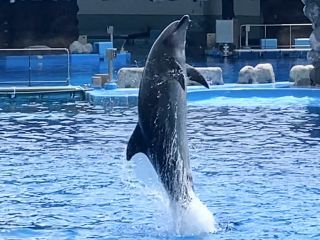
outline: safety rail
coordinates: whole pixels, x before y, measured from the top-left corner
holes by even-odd
[[[70,85],[71,70],[70,69],[70,53],[68,48],[35,47],[27,47],[29,48],[0,49],[0,85],[11,86],[21,85],[25,86],[50,85]],[[50,67],[55,67],[56,65],[49,66],[49,58],[53,58],[58,57],[56,61],[59,65],[59,69],[63,64],[63,76],[57,76],[59,71],[57,71],[54,69],[50,69],[52,75],[55,75],[51,79],[46,75],[41,77],[41,74],[49,74],[45,71],[42,71],[43,65]],[[36,77],[35,78],[40,76],[42,80],[32,80],[32,73],[35,73]],[[26,71],[16,70],[15,68],[16,64]],[[61,61],[61,56],[66,56],[66,62]],[[4,66],[1,66],[1,58],[5,57],[3,60]],[[35,67],[36,65],[40,70]],[[27,76],[23,75],[27,73]],[[1,79],[4,77],[6,79]],[[13,80],[10,78],[14,78]]]
[[[284,27],[289,28],[289,44],[287,45],[283,45],[286,47],[292,48],[293,44],[292,43],[292,28],[295,27],[301,27],[312,26],[312,24],[310,23],[304,23],[300,24],[245,24],[240,26],[240,42],[239,40],[240,49],[245,48],[250,48],[249,43],[249,32],[250,32],[252,27],[259,28],[264,28],[264,38],[267,38],[267,30],[268,28],[279,27]],[[243,29],[245,32],[245,45],[243,48],[242,43],[242,35]]]

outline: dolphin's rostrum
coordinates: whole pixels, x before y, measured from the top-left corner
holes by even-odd
[[[186,209],[194,196],[191,170],[190,166],[186,124],[187,105],[186,86],[187,75],[192,80],[198,82],[207,87],[210,87],[201,74],[194,68],[186,64],[185,50],[186,38],[186,34],[190,20],[189,16],[185,15],[178,21],[174,21],[164,29],[153,45],[148,56],[140,85],[138,101],[138,123],[129,141],[127,148],[127,160],[130,160],[136,153],[141,152],[145,154],[151,162],[172,202]]]

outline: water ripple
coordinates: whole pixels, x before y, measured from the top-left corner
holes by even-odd
[[[139,182],[134,173],[132,164],[125,161],[125,150],[128,139],[136,123],[137,115],[137,108],[109,108],[93,107],[85,103],[63,104],[58,103],[46,104],[31,103],[22,105],[2,106],[0,132],[0,238],[11,239],[23,238],[34,239],[178,239],[170,230],[170,223],[162,193]],[[188,127],[190,154],[195,183],[195,188],[200,197],[216,215],[224,231],[217,234],[184,239],[315,239],[319,236],[320,197],[320,144],[320,112],[318,108],[290,104],[290,107],[269,104],[252,107],[241,105],[232,106],[229,99],[226,106],[201,104],[190,106],[188,116]]]

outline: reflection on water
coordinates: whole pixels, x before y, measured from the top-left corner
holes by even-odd
[[[105,108],[91,106],[86,103],[61,103],[42,104],[38,103],[18,104],[0,104],[0,119],[0,238],[15,239],[87,239],[176,239],[170,228],[170,222],[161,191],[141,183],[134,173],[134,164],[125,160],[125,147],[137,120],[137,108]],[[320,156],[320,109],[303,104],[277,105],[260,103],[250,107],[239,104],[224,104],[221,100],[219,104],[202,103],[189,106],[188,123],[189,144],[196,191],[216,216],[224,230],[214,235],[202,236],[201,239],[310,239],[319,237]]]

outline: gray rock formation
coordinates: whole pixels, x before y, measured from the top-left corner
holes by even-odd
[[[275,83],[275,74],[273,68],[273,66],[269,63],[265,63],[263,64],[258,64],[255,66],[255,70],[258,84],[259,83]]]
[[[71,53],[79,53],[77,54],[86,53],[91,53],[93,52],[93,48],[91,44],[89,43],[84,44],[78,41],[75,41],[70,44],[69,49]]]
[[[118,72],[118,79],[117,84],[119,88],[138,88],[140,84],[140,80],[142,79],[142,76],[144,68],[121,68]]]
[[[304,9],[303,10],[305,15],[312,23],[313,32],[311,33],[310,40],[312,50],[309,52],[308,56],[308,60],[313,64],[314,68],[311,72],[310,74],[311,82],[312,85],[320,85],[320,0],[301,0],[305,5]]]
[[[295,86],[311,86],[311,82],[310,78],[311,72],[314,68],[313,65],[305,65],[307,66],[301,65],[296,65],[292,67],[290,71],[290,80],[292,83],[293,81]]]
[[[255,68],[251,66],[245,66],[240,70],[238,78],[238,83],[241,84],[252,84],[257,83],[257,78]]]
[[[270,83],[275,83],[275,76],[274,72],[273,67],[270,63],[266,63],[262,64],[258,64],[254,67],[250,66],[246,66],[241,69],[239,73],[238,82],[240,84],[252,84],[259,83],[257,84]]]
[[[219,67],[197,67],[196,69],[199,71],[210,85],[224,85],[222,69]],[[192,86],[193,85],[200,85],[199,83],[192,81],[188,81],[188,85]]]
[[[119,88],[138,88],[140,84],[140,80],[142,79],[142,76],[144,68],[121,68],[118,72],[118,79],[117,84]],[[224,83],[223,79],[222,70],[220,67],[205,67],[201,68],[196,68],[204,77],[209,84],[212,85],[223,85]],[[198,85],[198,84],[192,81],[188,81],[187,85]]]

